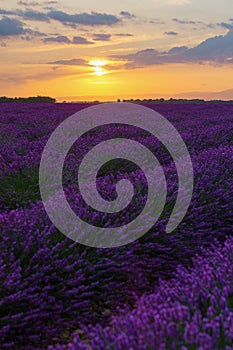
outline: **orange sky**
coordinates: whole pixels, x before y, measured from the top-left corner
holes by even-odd
[[[221,98],[233,98],[232,70],[233,66],[233,21],[228,13],[233,13],[233,4],[231,0],[225,0],[213,6],[214,1],[206,0],[205,4],[199,0],[144,0],[144,6],[127,1],[111,4],[105,0],[100,1],[97,6],[93,0],[87,0],[84,5],[74,5],[74,1],[46,1],[38,3],[31,1],[18,2],[12,0],[0,2],[0,35],[1,65],[0,96],[17,96],[48,95],[61,100],[114,100],[118,98],[136,98],[177,97],[175,96],[209,98],[218,96],[210,92],[228,91],[221,93]]]

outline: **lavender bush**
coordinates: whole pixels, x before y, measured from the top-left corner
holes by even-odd
[[[203,248],[201,255],[197,255],[193,260],[193,267],[187,269],[182,266],[178,267],[174,277],[169,281],[160,280],[159,286],[155,290],[153,294],[142,296],[137,302],[135,308],[131,311],[122,311],[120,315],[113,317],[109,326],[104,328],[100,325],[93,327],[85,327],[80,333],[85,340],[80,340],[80,336],[75,336],[73,342],[65,346],[50,346],[48,350],[87,350],[91,349],[100,350],[126,350],[131,349],[135,350],[196,349],[211,350],[220,349],[231,350],[233,342],[233,312],[232,308],[233,288],[233,239],[229,238],[225,243],[223,247],[215,242],[206,252]]]
[[[0,182],[0,228],[1,232],[0,251],[0,301],[0,349],[45,349],[50,345],[68,343],[74,331],[89,325],[98,325],[100,332],[94,334],[105,334],[110,317],[121,312],[127,306],[130,310],[134,307],[136,299],[145,293],[152,293],[161,278],[165,281],[171,279],[178,265],[186,267],[192,266],[192,257],[204,247],[210,247],[214,238],[223,243],[232,232],[233,218],[233,128],[233,105],[158,105],[152,104],[148,106],[163,114],[179,131],[187,145],[193,161],[195,177],[195,187],[192,203],[184,220],[172,235],[165,234],[164,229],[175,200],[178,186],[176,172],[172,160],[160,144],[151,139],[150,135],[119,126],[115,132],[110,127],[105,133],[97,131],[90,133],[76,143],[69,152],[64,170],[64,186],[67,197],[73,210],[88,220],[95,218],[100,225],[104,223],[91,211],[81,210],[78,204],[79,194],[76,181],[77,175],[77,163],[89,147],[112,135],[128,135],[148,147],[158,156],[166,175],[168,187],[168,197],[166,206],[162,217],[146,236],[127,246],[109,250],[88,248],[70,241],[57,231],[48,218],[41,202],[38,183],[39,163],[44,146],[53,130],[67,117],[89,105],[83,104],[26,104],[0,103]],[[143,175],[138,168],[121,165],[116,169],[111,163],[108,167],[101,169],[97,183],[104,198],[114,196],[114,188],[111,184],[111,180],[123,176],[132,178],[135,184],[142,183],[142,188],[129,212],[120,217],[111,217],[113,221],[124,221],[132,217],[139,208],[138,204],[145,200],[146,192]],[[197,314],[200,308],[190,300],[187,311],[192,306]],[[171,305],[164,298],[163,305]],[[93,349],[105,349],[96,346],[92,344]],[[80,343],[79,347],[86,347],[85,343]],[[87,337],[92,342],[92,337],[87,333]],[[200,277],[196,277],[197,282],[202,281]],[[155,300],[153,295],[147,300]],[[96,328],[91,328],[91,332],[96,332]],[[217,249],[221,253],[221,245]]]

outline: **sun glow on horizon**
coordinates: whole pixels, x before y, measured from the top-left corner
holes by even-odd
[[[106,60],[91,60],[89,63],[92,68],[93,72],[94,70],[93,74],[97,76],[102,76],[108,73],[106,69],[104,69],[104,66],[109,62]]]

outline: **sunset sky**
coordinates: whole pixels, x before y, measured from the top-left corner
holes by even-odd
[[[55,1],[42,1],[32,0],[26,1],[0,0],[0,96],[21,96],[48,95],[61,100],[114,100],[118,98],[195,97],[233,99],[233,0],[146,0],[142,1],[122,0],[113,1],[105,0],[96,1],[92,0],[80,1],[69,0]]]

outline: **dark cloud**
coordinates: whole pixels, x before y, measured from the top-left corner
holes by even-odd
[[[29,35],[24,35],[26,36],[21,36],[21,39],[25,41],[31,41],[33,38]]]
[[[85,59],[75,58],[74,59],[64,60],[60,60],[53,62],[48,62],[48,64],[64,65],[77,66],[84,66],[88,65],[88,63]]]
[[[115,36],[122,37],[131,37],[134,35],[130,33],[118,33],[116,34],[115,35]]]
[[[42,3],[37,2],[33,1],[18,1],[17,4],[22,6],[31,7],[35,6],[48,5],[55,5],[59,3],[60,2],[53,0],[55,1],[45,1]]]
[[[216,28],[217,25],[213,23],[208,23],[210,24],[206,24],[206,27],[212,29]]]
[[[93,40],[96,41],[109,41],[111,39],[111,35],[109,34],[94,34],[93,36]]]
[[[66,36],[57,36],[55,37],[49,37],[44,39],[43,41],[46,43],[54,42],[59,43],[64,43],[69,44],[73,42]]]
[[[229,24],[224,22],[220,23],[219,22],[219,26],[220,26],[226,29],[232,29],[233,28],[233,24]]]
[[[64,24],[73,25],[81,24],[82,25],[96,26],[101,25],[106,25],[110,26],[119,22],[120,22],[120,19],[113,15],[102,13],[98,13],[92,12],[91,14],[87,13],[75,14],[68,14],[64,12],[60,11],[51,11],[47,14],[50,19],[56,20]]]
[[[54,7],[50,6],[47,6],[43,7],[43,10],[49,11],[53,11],[56,9]]]
[[[72,40],[67,37],[68,36],[63,36],[59,35],[59,36],[45,38],[43,41],[46,43],[57,42],[55,43],[73,44],[77,45],[90,44],[94,44],[94,43],[89,41],[85,38],[78,36],[74,36]]]
[[[131,18],[135,18],[135,15],[134,15],[127,11],[121,11],[120,14],[122,17],[129,18],[130,19]]]
[[[180,54],[186,52],[187,52],[188,48],[187,46],[177,46],[179,47],[174,47],[168,51],[168,54]]]
[[[0,15],[14,15],[14,12],[12,11],[1,9],[0,10]]]
[[[160,52],[156,50],[152,49],[147,49],[136,52],[137,53],[121,56],[111,56],[111,58],[123,60],[127,61],[125,67],[129,69],[143,67],[151,65],[159,65],[167,63],[205,63],[210,62],[220,64],[233,64],[233,28],[230,28],[227,34],[213,37],[206,40],[201,43],[193,48],[189,48],[185,46],[179,47],[174,47],[166,52]]]
[[[23,6],[32,6],[30,7],[36,6],[40,6],[40,3],[39,2],[29,1],[18,1],[17,4]]]
[[[0,20],[0,36],[7,36],[5,37],[12,36],[20,36],[21,34],[21,39],[26,40],[31,40],[35,37],[41,37],[46,36],[48,35],[39,31],[28,28],[25,28],[23,22],[17,19],[8,17],[7,16],[3,16]]]
[[[55,1],[55,0],[54,1],[52,0],[50,1],[46,1],[42,4],[49,5],[55,5],[59,3],[59,1]]]
[[[17,11],[16,14],[17,14],[26,20],[39,21],[43,21],[47,22],[49,19],[47,15],[45,13],[37,11],[31,10],[27,10],[25,11]]]
[[[148,23],[153,24],[157,24],[155,25],[160,24],[165,24],[165,22],[159,19],[151,19],[153,20],[149,20]],[[146,20],[145,22],[147,22]]]
[[[85,38],[80,36],[74,36],[73,39],[72,43],[75,44],[94,44],[93,42],[89,41]]]
[[[62,11],[52,10],[48,12],[43,12],[30,9],[23,10],[7,11],[9,10],[0,9],[0,14],[7,15],[15,15],[22,18],[26,20],[39,21],[49,22],[51,19],[59,22],[64,25],[68,25],[74,28],[78,25],[95,26],[101,26],[103,25],[110,26],[120,22],[122,20],[113,15],[104,13],[95,13],[97,12],[74,14],[69,14]],[[43,4],[53,4],[58,3],[55,1],[48,1]],[[28,5],[29,3],[20,0],[20,4]],[[37,2],[31,2],[36,6]]]
[[[163,33],[165,34],[163,35],[169,35],[167,36],[171,35],[169,36],[174,36],[178,35],[178,33],[173,31],[168,31]]]
[[[26,20],[43,21],[49,21],[47,14],[39,11],[28,9],[27,9],[23,11],[19,9],[18,9],[14,11],[8,11],[1,9],[0,10],[0,14],[10,15],[14,15],[22,18]],[[33,2],[34,6],[36,6],[36,4],[39,4]],[[21,4],[23,3],[25,2],[21,2]]]
[[[5,15],[14,15],[26,20],[41,21],[49,21],[47,14],[39,11],[28,9],[27,9],[24,11],[20,10],[10,11],[2,9],[0,9],[0,14]],[[38,3],[32,3],[35,5]]]
[[[43,37],[48,35],[39,31],[28,29],[26,29],[25,28],[24,33],[30,35],[31,37],[32,35],[31,40],[32,38],[33,37]]]
[[[188,24],[193,25],[200,24],[203,22],[199,21],[187,20],[182,20],[175,18],[173,18],[173,21],[178,23],[181,24]]]
[[[0,20],[0,36],[15,36],[19,35],[24,34],[24,30],[23,23],[20,21],[19,20],[10,18],[6,16],[2,16],[4,17]]]
[[[188,53],[190,57],[194,56],[195,58],[203,60],[211,60],[219,62],[224,62],[229,56],[233,56],[233,28],[232,26],[225,36],[222,35],[207,39],[200,44],[195,47],[188,50]]]

